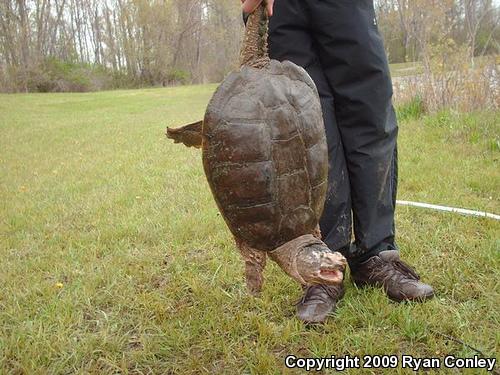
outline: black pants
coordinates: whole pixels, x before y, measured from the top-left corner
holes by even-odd
[[[270,19],[269,42],[270,55],[274,59],[291,61],[305,68],[317,85],[322,105],[329,151],[329,187],[324,212],[320,224],[325,243],[333,250],[341,251],[347,258],[352,267],[383,250],[397,249],[394,240],[394,216],[397,182],[397,124],[392,103],[392,87],[387,60],[381,37],[378,31],[372,0],[275,0],[274,16]],[[352,228],[354,223],[354,242],[351,246]]]

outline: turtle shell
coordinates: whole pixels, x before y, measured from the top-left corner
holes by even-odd
[[[271,250],[301,235],[312,233],[318,223],[323,209],[327,185],[328,166],[327,145],[319,97],[314,83],[304,69],[288,61],[282,62],[272,60],[268,67],[260,69],[245,66],[239,71],[231,73],[217,89],[207,108],[203,124],[203,165],[210,186],[218,206],[228,226],[235,237],[260,250]]]

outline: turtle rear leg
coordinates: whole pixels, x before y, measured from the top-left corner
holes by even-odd
[[[174,143],[182,143],[188,147],[192,147],[201,148],[202,144],[202,127],[203,121],[199,121],[179,128],[166,128],[166,134],[167,138],[174,140]]]
[[[245,263],[245,275],[247,288],[250,294],[255,296],[259,296],[261,292],[264,280],[263,273],[266,263],[266,252],[258,250],[249,246],[249,245],[242,241],[236,240],[237,247]]]

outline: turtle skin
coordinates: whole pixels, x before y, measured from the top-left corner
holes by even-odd
[[[216,202],[229,228],[236,239],[262,251],[270,251],[302,235],[313,233],[318,224],[323,209],[327,186],[328,168],[327,145],[320,102],[316,87],[304,69],[288,61],[282,62],[272,60],[264,70],[243,65],[240,71],[231,73],[217,89],[207,108],[202,129],[202,149],[204,170]]]

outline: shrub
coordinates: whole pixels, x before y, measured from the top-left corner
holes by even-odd
[[[412,119],[417,119],[421,117],[425,112],[425,106],[423,101],[421,97],[417,95],[412,98],[405,103],[403,103],[397,107],[396,111],[397,113],[398,119],[402,121]]]
[[[27,68],[12,68],[8,71],[0,72],[0,90],[9,92],[16,91],[43,92],[80,92],[104,90],[108,89],[137,87],[138,83],[123,72],[115,72],[107,68],[100,65],[64,61],[54,58],[48,58]]]
[[[483,109],[498,109],[500,104],[500,91],[498,83],[500,78],[498,66],[494,58],[483,57],[480,59],[476,59],[474,68],[471,68],[468,51],[462,47],[457,47],[452,40],[448,40],[443,44],[433,47],[431,57],[422,74],[406,77],[399,77],[394,80],[395,102],[410,111],[416,100],[421,100],[421,108],[430,113],[435,113],[445,109],[451,109],[463,112],[468,112]]]
[[[184,84],[188,83],[190,76],[189,72],[179,69],[172,69],[167,75],[166,80],[168,85],[171,85]]]

